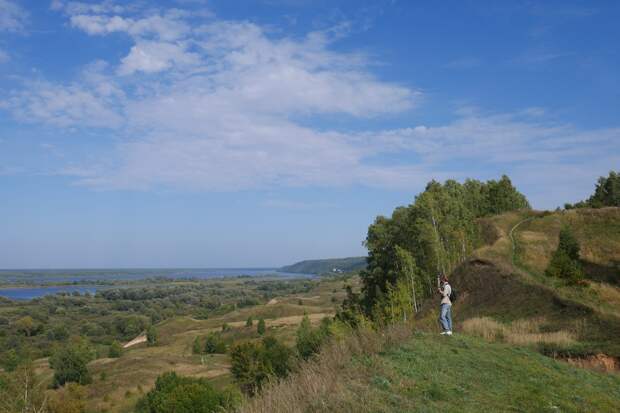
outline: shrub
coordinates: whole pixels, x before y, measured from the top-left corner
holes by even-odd
[[[57,388],[68,382],[74,382],[82,385],[91,383],[92,379],[86,364],[90,361],[91,357],[90,353],[84,345],[73,344],[71,345],[62,347],[53,354],[49,361],[50,367],[54,370],[53,383],[53,387]]]
[[[222,338],[220,334],[213,332],[207,336],[205,341],[204,352],[207,354],[214,354],[218,353],[221,354],[226,352],[226,345]]]
[[[561,278],[566,280],[570,283],[576,283],[583,278],[583,270],[579,261],[579,252],[580,248],[576,239],[568,227],[563,227],[560,232],[558,247],[554,253],[545,272],[546,276]]]
[[[157,378],[154,389],[141,398],[136,406],[136,413],[207,413],[224,411],[234,408],[240,399],[237,393],[229,389],[221,391],[214,389],[206,378],[192,378],[179,376],[173,372],[167,372]]]
[[[111,358],[117,358],[121,356],[122,352],[122,348],[121,344],[117,341],[113,341],[110,346],[108,350],[108,357]]]
[[[297,338],[296,343],[296,348],[299,355],[302,359],[306,360],[319,352],[322,345],[329,336],[330,335],[329,326],[331,322],[329,318],[324,318],[321,323],[320,327],[313,329],[310,323],[309,317],[305,315],[296,333]]]
[[[86,404],[86,392],[83,387],[74,383],[71,383],[53,394],[49,401],[49,413],[81,413],[85,412]]]
[[[202,354],[203,350],[200,339],[199,337],[196,337],[193,343],[192,350],[193,354]]]
[[[158,337],[157,332],[154,326],[151,325],[147,330],[146,334],[147,338],[147,346],[154,346],[156,345],[158,341]]]
[[[257,325],[257,333],[260,335],[264,335],[266,331],[266,326],[265,322],[263,318],[260,318]]]
[[[236,381],[244,393],[252,395],[256,394],[269,377],[273,376],[281,378],[286,376],[290,370],[291,352],[289,348],[282,344],[272,337],[267,337],[261,342],[248,342],[240,344],[234,347],[231,352],[231,371]]]
[[[253,324],[253,320],[252,316],[249,316],[247,320],[246,321],[246,327],[251,327]]]

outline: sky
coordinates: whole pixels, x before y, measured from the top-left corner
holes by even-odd
[[[0,268],[205,267],[272,267],[305,259],[363,255],[366,230],[377,215],[389,215],[396,206],[409,204],[430,180],[496,179],[506,173],[537,209],[550,209],[588,197],[598,177],[620,166],[620,1],[466,1],[206,0],[132,1],[0,0]]]

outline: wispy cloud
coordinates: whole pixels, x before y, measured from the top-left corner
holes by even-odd
[[[24,29],[28,19],[28,14],[18,3],[10,0],[0,0],[0,32],[4,31],[9,32],[19,32]]]
[[[61,128],[104,129],[117,138],[113,156],[88,165],[74,161],[60,173],[73,176],[79,184],[100,189],[148,190],[159,186],[204,191],[224,191],[281,187],[362,185],[403,189],[418,188],[430,179],[461,178],[474,175],[483,178],[491,171],[514,171],[518,178],[537,184],[553,174],[531,175],[532,170],[572,171],[586,168],[592,158],[610,165],[617,158],[620,129],[584,130],[569,124],[549,121],[542,107],[498,114],[471,107],[455,113],[451,122],[432,126],[417,123],[407,128],[359,131],[333,130],[317,120],[326,115],[366,120],[413,110],[423,95],[414,88],[378,79],[372,72],[373,60],[363,55],[338,51],[332,46],[343,33],[342,29],[310,32],[300,37],[289,37],[250,22],[221,20],[214,16],[197,21],[181,10],[128,10],[125,5],[109,2],[98,4],[56,1],[52,7],[63,12],[73,27],[93,37],[123,32],[133,43],[119,61],[95,62],[84,69],[74,81],[61,84],[43,80],[25,82],[0,103],[20,120],[42,122]],[[450,67],[471,67],[480,63],[475,57],[454,60]],[[263,206],[303,208],[290,201],[270,200]],[[584,172],[583,185],[594,178]]]

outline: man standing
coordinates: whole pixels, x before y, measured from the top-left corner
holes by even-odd
[[[450,298],[452,290],[447,278],[444,274],[441,277],[441,282],[438,291],[441,296],[440,309],[440,315],[439,320],[441,324],[443,330],[442,335],[452,335],[452,329],[451,308],[452,304]]]

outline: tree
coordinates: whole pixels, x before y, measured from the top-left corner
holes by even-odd
[[[230,411],[241,401],[238,393],[231,389],[218,390],[213,387],[206,378],[195,378],[178,376],[175,372],[167,372],[158,377],[155,383],[155,387],[144,396],[137,404],[135,409],[137,413],[208,413],[224,411]]]
[[[111,343],[111,344],[108,350],[108,357],[111,358],[118,358],[121,356],[122,352],[122,348],[121,344],[117,341],[116,340]]]
[[[19,366],[12,374],[0,373],[0,413],[13,413],[17,412],[30,413],[46,413],[47,398],[44,384],[37,376],[32,365],[28,363]]]
[[[147,346],[154,346],[157,344],[158,340],[158,336],[156,328],[152,325],[150,326],[149,326],[146,333],[147,341]]]
[[[558,249],[564,251],[570,259],[575,260],[579,260],[579,256],[580,248],[579,244],[573,233],[569,227],[564,227],[560,230],[559,237],[559,242]]]
[[[15,328],[20,332],[29,337],[32,336],[37,329],[34,319],[30,316],[24,316],[17,320],[14,324]]]
[[[565,209],[582,208],[599,208],[611,206],[620,207],[620,172],[610,171],[608,177],[599,177],[593,194],[585,201],[581,201],[574,204],[565,203]]]
[[[251,327],[253,324],[253,320],[252,316],[249,316],[246,321],[246,327]]]
[[[6,352],[0,358],[0,365],[5,371],[10,372],[15,371],[19,365],[22,360],[18,353],[17,353],[15,349],[11,349]]]
[[[600,177],[597,183],[594,194],[589,198],[587,202],[589,206],[596,208],[607,206],[620,206],[620,172],[610,171],[608,178]]]
[[[359,301],[362,311],[369,317],[381,316],[385,321],[393,320],[398,312],[397,320],[407,317],[409,312],[415,312],[420,300],[431,297],[436,289],[436,274],[447,274],[467,258],[480,242],[481,237],[476,218],[530,207],[526,197],[517,191],[507,176],[502,176],[499,181],[490,180],[485,183],[468,179],[463,185],[451,179],[442,184],[435,181],[429,182],[423,192],[417,195],[411,205],[396,208],[390,217],[378,216],[369,228],[364,244],[368,250],[367,268],[360,272],[362,283],[362,293]],[[398,307],[408,302],[412,310]]]
[[[87,363],[91,360],[92,356],[89,350],[82,344],[75,344],[75,343],[60,348],[51,356],[49,361],[50,367],[54,370],[53,383],[53,387],[57,388],[68,382],[73,382],[84,385],[93,382],[90,373],[87,367]]]
[[[545,272],[547,276],[565,279],[570,283],[575,283],[581,280],[584,276],[582,267],[579,261],[579,252],[580,248],[578,242],[568,227],[563,227],[560,232],[558,247],[552,256],[549,264]]]
[[[264,335],[266,331],[266,327],[265,320],[262,318],[260,318],[257,325],[257,333],[262,336],[263,335]]]

